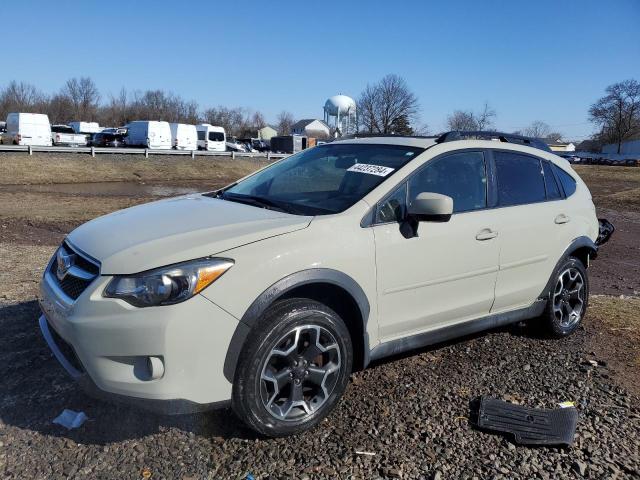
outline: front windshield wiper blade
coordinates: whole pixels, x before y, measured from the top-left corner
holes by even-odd
[[[292,214],[301,214],[297,210],[291,207],[287,204],[283,204],[279,202],[276,202],[267,198],[252,195],[240,194],[231,194],[224,192],[218,197],[224,200],[234,201],[247,204],[258,207],[270,209]]]

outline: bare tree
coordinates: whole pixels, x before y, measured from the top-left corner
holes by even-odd
[[[527,127],[523,129],[521,133],[526,136],[543,139],[548,137],[552,133],[551,128],[549,125],[542,121],[537,120],[533,122]]]
[[[606,88],[606,95],[593,104],[589,111],[591,121],[600,127],[599,137],[603,143],[617,143],[617,153],[620,153],[622,142],[640,134],[640,82],[632,79],[611,85]]]
[[[384,76],[377,84],[368,85],[361,94],[358,103],[359,121],[363,130],[372,133],[392,134],[397,126],[401,124],[404,131],[415,120],[418,112],[418,99],[411,91],[403,78],[394,74]]]
[[[448,129],[456,131],[482,131],[491,129],[493,126],[493,120],[496,116],[495,110],[491,108],[486,101],[481,112],[476,113],[470,110],[455,110],[447,119]]]
[[[283,111],[278,114],[277,119],[277,130],[279,135],[286,135],[290,134],[291,128],[295,121],[293,115],[287,111]]]
[[[239,107],[233,108],[220,106],[216,107],[210,108],[203,113],[206,122],[214,125],[223,127],[229,136],[241,136],[250,128],[248,117],[245,110]]]
[[[81,77],[79,78],[73,78],[68,80],[62,90],[61,94],[67,96],[70,100],[74,108],[74,112],[75,120],[80,120],[91,121],[95,119],[99,107],[100,95],[96,85],[90,77]]]
[[[474,116],[473,112],[469,111],[455,110],[447,119],[447,125],[449,130],[458,131],[473,131],[478,130],[476,120]]]
[[[7,114],[13,112],[18,112],[41,113],[46,107],[47,97],[34,86],[24,82],[11,81],[0,93],[0,118],[6,118]]]
[[[486,101],[484,104],[483,110],[476,115],[476,122],[478,130],[483,131],[488,130],[493,127],[493,120],[496,116],[495,110],[491,108]]]

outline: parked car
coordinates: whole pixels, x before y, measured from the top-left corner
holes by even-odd
[[[231,137],[227,136],[226,139],[226,151],[237,152],[247,152],[247,150],[244,144],[235,137]]]
[[[115,133],[119,134],[126,135],[128,131],[127,127],[116,127],[118,128],[113,127],[109,127],[101,130],[101,133]]]
[[[226,135],[223,127],[213,126],[209,124],[200,124],[196,126],[198,138],[198,149],[209,151],[226,151]]]
[[[191,125],[178,123],[170,123],[172,142],[172,148],[180,150],[198,150],[198,140],[197,131],[195,125]]]
[[[109,133],[101,132],[93,135],[91,141],[91,145],[97,147],[114,147],[114,148],[126,146],[125,135],[120,133]]]
[[[265,152],[270,150],[270,148],[268,142],[264,140],[260,139],[251,139],[253,149],[259,152]]]
[[[381,358],[487,329],[528,319],[557,338],[569,335],[579,327],[587,309],[589,288],[587,268],[613,230],[609,223],[601,235],[589,189],[567,162],[550,152],[512,142],[508,134],[497,134],[502,141],[442,138],[380,137],[336,141],[289,156],[220,190],[141,205],[100,217],[72,231],[49,262],[42,279],[40,328],[51,350],[68,372],[90,391],[169,413],[195,411],[231,404],[238,417],[258,432],[270,436],[292,435],[317,425],[333,409],[347,387],[350,372]]]
[[[156,149],[167,150],[172,148],[171,131],[169,123],[164,121],[132,121],[127,126],[127,133],[126,142],[128,146],[136,147],[146,147],[152,149]]]
[[[52,146],[51,128],[47,114],[23,113],[9,113],[6,122],[6,132],[0,136],[0,142],[4,144],[42,146]]]
[[[51,134],[52,144],[55,146],[87,146],[87,135],[76,133],[70,126],[64,125],[51,125]]]

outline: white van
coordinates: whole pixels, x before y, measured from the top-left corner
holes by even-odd
[[[179,150],[198,150],[198,141],[197,130],[195,125],[176,123],[171,123],[170,126],[171,131],[172,147]]]
[[[168,122],[164,121],[133,121],[128,124],[128,128],[126,142],[128,146],[137,146],[166,150],[171,149],[171,130]]]
[[[198,149],[212,151],[226,151],[226,136],[224,128],[207,124],[200,124],[196,126],[198,138]]]
[[[3,144],[42,146],[52,146],[51,128],[47,114],[21,113],[9,113],[7,117],[6,126],[6,131],[1,138]]]

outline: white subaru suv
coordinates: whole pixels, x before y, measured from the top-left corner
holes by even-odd
[[[533,318],[555,336],[566,336],[578,328],[587,308],[589,286],[586,268],[610,230],[602,236],[589,190],[567,162],[533,140],[509,135],[451,132],[438,138],[396,137],[365,137],[335,141],[285,158],[218,191],[189,195],[125,209],[90,221],[70,233],[47,266],[42,281],[40,330],[56,358],[88,391],[169,413],[193,412],[230,404],[241,420],[268,437],[292,434],[314,426],[332,410],[345,390],[351,372],[381,358],[505,324]]]

